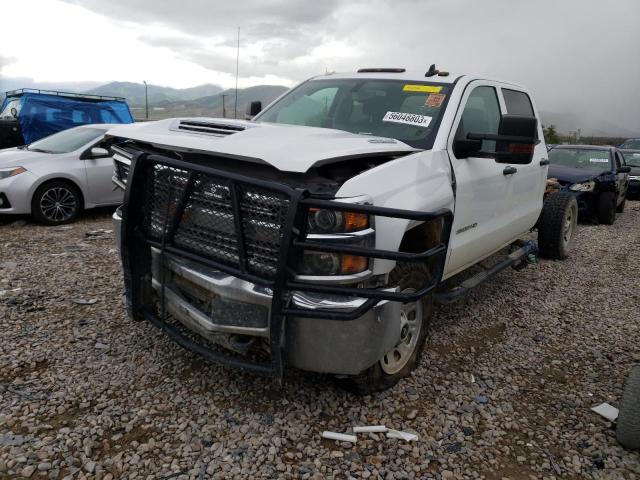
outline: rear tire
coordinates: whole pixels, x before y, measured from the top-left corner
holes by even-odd
[[[614,224],[616,216],[616,196],[614,192],[604,192],[600,194],[597,203],[597,212],[598,220],[601,224],[612,225]]]
[[[538,223],[538,245],[541,256],[551,259],[556,259],[561,260],[567,258],[575,233],[577,224],[578,212],[578,207],[577,202],[574,196],[568,193],[562,192],[550,193],[545,197],[542,211]]]
[[[619,414],[617,421],[616,436],[619,443],[626,448],[631,449],[640,449],[640,365],[633,368],[630,375],[627,380],[620,405]]]
[[[82,209],[82,198],[80,192],[76,186],[69,182],[63,181],[55,180],[44,183],[36,190],[33,196],[31,204],[31,212],[34,218],[39,222],[48,225],[59,225],[69,223],[75,220]]]
[[[403,332],[407,331],[397,346],[372,366],[358,375],[338,380],[342,387],[359,395],[365,395],[391,388],[401,379],[409,375],[418,363],[427,335],[433,308],[433,294],[428,294],[420,300],[403,305]],[[398,263],[389,276],[389,285],[398,285],[401,291],[416,291],[428,283],[430,276],[429,270],[425,264],[404,264]]]

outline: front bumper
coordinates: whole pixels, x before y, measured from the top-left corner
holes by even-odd
[[[269,324],[273,290],[168,254],[163,260],[159,250],[152,248],[152,286],[157,296],[164,297],[165,311],[188,329],[207,340],[239,353],[250,342],[268,340],[270,331]],[[371,366],[396,345],[400,338],[400,303],[383,300],[358,318],[347,322],[334,320],[291,316],[285,319],[281,346],[287,365],[304,370],[325,373],[355,375]],[[349,311],[362,305],[367,300],[351,297],[296,293],[289,300],[295,307],[313,310]],[[120,248],[122,219],[120,207],[113,215],[113,224],[118,252]]]
[[[0,196],[2,199],[0,206],[0,214],[27,214],[31,213],[31,197],[30,193],[37,178],[32,172],[27,171],[18,175],[0,180]]]
[[[636,198],[636,197],[640,196],[640,180],[630,180],[628,186],[627,195],[630,197]]]

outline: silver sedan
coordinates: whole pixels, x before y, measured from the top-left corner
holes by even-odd
[[[57,133],[26,146],[0,150],[0,214],[30,214],[37,220],[46,224],[54,225],[72,222],[82,210],[102,206],[115,205],[122,202],[123,192],[119,189],[114,189],[111,181],[113,173],[113,164],[109,148],[117,140],[113,138],[105,139],[105,133],[114,125],[106,124],[96,124],[77,127]]]

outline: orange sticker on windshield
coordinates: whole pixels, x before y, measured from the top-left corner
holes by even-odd
[[[424,106],[426,107],[439,108],[441,107],[446,97],[446,94],[429,94],[426,99]]]

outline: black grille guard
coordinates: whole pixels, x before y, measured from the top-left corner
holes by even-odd
[[[262,375],[282,377],[281,343],[284,318],[290,316],[345,321],[356,319],[372,308],[381,300],[405,302],[416,301],[433,290],[442,278],[453,215],[447,208],[431,212],[422,212],[311,198],[307,190],[295,189],[281,183],[253,178],[159,155],[137,152],[132,159],[122,211],[122,257],[128,309],[134,318],[146,319],[163,330],[179,344],[211,361]],[[160,249],[162,255],[167,253],[191,260],[272,290],[271,316],[269,320],[270,364],[226,355],[207,348],[189,339],[158,315],[153,303],[151,265],[151,246]],[[307,240],[307,219],[310,208],[323,208],[411,220],[419,222],[441,220],[442,229],[439,244],[425,252],[415,253],[390,251],[347,244],[330,244]],[[430,282],[414,292],[397,292],[372,288],[361,288],[344,285],[315,284],[295,279],[298,254],[303,250],[343,253],[404,262],[433,261]],[[238,251],[238,265],[232,265],[176,247],[175,236],[195,181],[196,175],[208,175],[224,181],[231,194]],[[246,186],[267,190],[287,199],[288,207],[282,229],[275,276],[257,275],[248,268],[242,222],[240,218],[240,189]],[[143,230],[145,197],[151,170],[156,164],[188,171],[189,177],[173,209],[168,210],[163,234],[160,240],[149,238]],[[347,311],[308,309],[292,305],[289,301],[293,292],[311,292],[367,299],[359,306]]]

